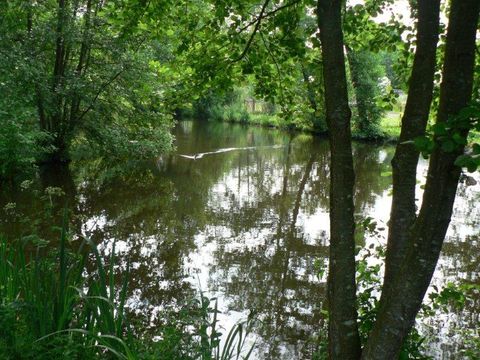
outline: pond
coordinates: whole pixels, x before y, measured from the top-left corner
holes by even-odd
[[[322,321],[320,316],[326,294],[326,276],[318,271],[327,263],[329,234],[328,227],[329,167],[328,142],[324,139],[274,130],[221,123],[178,122],[175,128],[176,152],[147,163],[127,162],[111,168],[98,161],[74,162],[67,170],[44,171],[39,178],[40,185],[51,189],[44,195],[32,185],[30,189],[5,192],[1,195],[2,214],[0,226],[2,232],[13,238],[36,226],[46,238],[52,223],[61,224],[60,210],[54,220],[43,215],[43,207],[50,205],[50,211],[55,214],[54,201],[60,200],[62,209],[66,205],[71,215],[74,238],[82,235],[93,239],[107,258],[114,242],[119,259],[118,272],[125,271],[127,260],[131,263],[128,307],[139,316],[146,316],[154,329],[159,310],[178,307],[200,289],[209,297],[216,297],[221,311],[220,324],[227,329],[253,311],[258,321],[252,338],[256,341],[255,359],[308,358]],[[478,206],[480,185],[460,184],[453,218],[433,282],[436,287],[463,280],[479,284],[480,258],[480,212]],[[354,150],[356,177],[355,199],[357,219],[374,218],[378,225],[379,236],[358,236],[358,247],[384,243],[391,199],[390,161],[393,155],[394,147],[355,143]],[[464,309],[429,318],[421,329],[431,336],[431,350],[436,358],[453,358],[462,345],[462,340],[452,334],[455,327],[475,329],[479,322],[479,298]],[[428,162],[422,160],[419,166],[419,194]],[[66,196],[59,196],[53,187],[61,187]]]

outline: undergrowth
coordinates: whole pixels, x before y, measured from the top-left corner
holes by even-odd
[[[208,360],[249,359],[254,346],[247,347],[247,340],[252,324],[252,319],[237,324],[232,328],[223,341],[217,318],[219,313],[216,300],[207,298],[201,293],[198,299],[193,299],[167,321],[166,325],[157,330],[158,336],[150,338],[141,337],[129,323],[126,308],[129,265],[123,275],[120,286],[115,284],[114,266],[116,262],[114,246],[107,267],[93,242],[86,240],[74,251],[64,226],[58,247],[55,251],[40,247],[26,240],[10,241],[0,240],[0,358],[5,360],[56,359],[96,359],[100,358],[139,359],[195,359]],[[93,270],[86,271],[86,264],[90,261],[94,264]]]

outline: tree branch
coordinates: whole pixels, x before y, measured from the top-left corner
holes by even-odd
[[[116,80],[125,70],[125,68],[122,68],[121,70],[116,73],[113,77],[103,84],[97,92],[93,99],[89,105],[81,114],[76,120],[79,121],[92,109],[98,98],[104,90]]]
[[[260,31],[260,36],[269,56],[270,56],[275,65],[278,75],[280,83],[279,89],[280,91],[280,95],[282,104],[282,108],[284,108],[285,104],[285,100],[283,92],[282,83],[282,74],[278,63],[276,58],[273,54],[270,48],[267,43],[265,38],[261,32]]]
[[[242,33],[244,31],[254,24],[264,19],[273,15],[279,11],[289,7],[297,4],[301,2],[303,0],[295,0],[291,2],[290,2],[275,9],[265,14],[261,15],[260,15],[253,20],[248,23],[240,29],[237,33],[238,34]]]
[[[267,7],[270,0],[265,0],[265,1],[260,12],[259,16],[254,29],[242,53],[235,59],[231,61],[233,62],[237,62],[244,58],[248,51],[255,35],[257,33],[261,23],[261,19],[263,18],[266,8]]]

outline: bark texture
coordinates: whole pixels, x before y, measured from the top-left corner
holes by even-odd
[[[351,141],[351,111],[348,104],[347,84],[341,18],[342,0],[318,0],[317,12],[322,50],[323,68],[325,88],[326,114],[329,135],[331,155],[330,167],[331,171],[330,186],[330,245],[328,287],[329,328],[329,358],[346,360],[359,358],[361,349],[357,321],[356,299],[354,237],[354,201],[353,197],[354,175]]]
[[[416,175],[419,153],[411,141],[420,136],[424,135],[428,119],[432,98],[434,73],[435,73],[436,50],[438,41],[440,0],[418,0],[417,44],[409,86],[409,90],[404,114],[402,120],[402,125],[400,137],[392,162],[393,189],[386,257],[384,285],[383,290],[385,294],[394,276],[399,270],[405,255],[407,239],[416,216],[415,195]]]
[[[389,291],[380,309],[376,323],[362,355],[362,359],[394,359],[398,357],[405,338],[413,325],[436,266],[451,216],[461,169],[454,165],[455,159],[465,150],[461,147],[452,152],[444,152],[439,145],[431,157],[423,200],[419,215],[414,223],[408,239],[407,253],[399,272],[394,278]],[[472,93],[473,69],[475,54],[475,40],[480,4],[480,0],[453,0],[451,4],[443,73],[443,81],[441,87],[439,111],[437,121],[443,122],[455,115],[468,104]]]

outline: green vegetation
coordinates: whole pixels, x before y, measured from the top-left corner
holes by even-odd
[[[97,0],[43,2],[37,5],[11,0],[0,5],[0,30],[4,35],[0,41],[1,62],[0,79],[1,102],[0,123],[0,177],[7,179],[31,173],[38,163],[48,161],[68,161],[74,158],[101,157],[123,161],[128,158],[147,159],[169,151],[173,145],[170,130],[175,116],[201,118],[323,133],[327,131],[320,43],[315,35],[318,29],[315,16],[302,10],[310,4],[295,4],[275,13],[275,21],[266,20],[262,24],[263,30],[249,41],[248,31],[255,23],[249,23],[236,34],[233,26],[221,28],[218,21],[230,15],[220,9],[213,15],[205,10],[209,1],[186,1],[188,12],[183,14],[183,6],[166,3],[164,8],[132,0],[125,3],[112,2],[108,4]],[[395,102],[394,89],[407,89],[408,73],[402,65],[411,60],[412,52],[409,42],[404,45],[408,51],[400,50],[403,44],[400,34],[407,30],[397,22],[379,24],[371,19],[376,7],[369,4],[365,7],[347,7],[346,39],[348,60],[347,67],[354,136],[361,139],[398,138],[399,128],[391,123],[392,110],[404,101]],[[240,23],[244,7],[231,4],[231,15]],[[180,15],[184,30],[168,16],[168,12]],[[364,28],[360,34],[356,26],[361,17]]]
[[[57,251],[45,253],[45,244],[26,239],[13,242],[1,240],[0,247],[0,356],[4,359],[33,359],[70,358],[95,359],[99,357],[122,359],[199,359],[210,360],[249,359],[256,346],[247,343],[254,321],[253,317],[234,326],[221,342],[222,334],[218,328],[218,312],[216,299],[208,299],[202,293],[188,301],[179,311],[163,311],[163,325],[152,333],[143,331],[128,310],[126,295],[129,284],[129,264],[119,264],[115,254],[115,243],[109,259],[103,260],[95,245],[89,240],[83,240],[77,250],[73,251],[74,243],[63,228]],[[357,262],[357,272],[359,320],[362,341],[366,341],[376,318],[381,290],[381,266],[368,264],[374,259],[385,259],[385,250],[381,245],[367,249],[357,248],[362,253]],[[420,324],[438,311],[448,313],[451,307],[462,308],[467,301],[473,301],[474,292],[480,289],[475,284],[455,285],[450,283],[441,292],[437,289],[429,294],[429,301],[425,303],[418,319]],[[432,358],[426,355],[425,338],[414,328],[406,342],[401,356],[406,359],[427,360]],[[466,332],[463,336],[466,344],[461,353],[469,359],[475,359],[479,355],[477,346],[478,338],[475,334]],[[315,341],[317,349],[313,359],[327,359],[325,329]],[[364,233],[371,233],[376,239],[380,237],[376,224],[370,217],[360,223]],[[317,264],[320,279],[325,276],[325,268]],[[94,268],[89,270],[89,277],[85,277],[84,273],[90,261]],[[118,266],[123,267],[122,278],[118,279]]]
[[[115,268],[120,265],[116,263],[114,244],[111,256],[105,265],[93,242],[84,241],[76,252],[72,252],[66,234],[63,230],[58,251],[42,255],[44,248],[24,239],[13,243],[2,240],[0,246],[0,353],[1,359],[60,359],[75,358],[88,359],[107,358],[130,359],[205,359],[226,360],[236,358],[241,355],[243,359],[248,359],[254,347],[247,348],[246,344],[252,320],[234,326],[223,341],[217,323],[218,310],[215,300],[206,298],[202,293],[169,318],[164,326],[156,330],[158,340],[131,326],[126,306],[126,293],[129,280],[129,263],[125,267],[119,287],[116,281]],[[84,275],[85,266],[91,260],[96,268],[87,279]]]
[[[381,243],[381,235],[376,222],[373,218],[367,217],[358,222],[357,237],[362,238],[369,234],[372,241],[368,248],[357,246],[356,263],[356,280],[358,288],[357,304],[359,316],[359,328],[362,344],[365,345],[375,323],[378,313],[382,288],[382,276],[380,263],[385,261],[385,248]],[[399,359],[422,360],[433,360],[426,345],[430,335],[425,330],[425,325],[431,317],[440,314],[448,315],[454,309],[463,309],[467,303],[475,303],[476,292],[480,290],[480,285],[461,281],[455,284],[449,283],[441,290],[435,286],[425,299],[416,320],[415,325],[410,332],[402,348]],[[479,336],[477,329],[463,329],[457,326],[451,336],[460,335],[463,340],[462,349],[458,352],[463,358],[472,360],[477,359],[480,354],[478,346]],[[314,360],[321,360],[328,359],[327,352],[327,339],[321,335],[317,338],[318,348],[314,355]],[[325,274],[325,268],[318,263],[316,265],[319,273],[321,279]]]
[[[92,241],[84,241],[74,252],[70,247],[73,237],[63,228],[57,251],[53,248],[51,223],[58,223],[60,206],[53,198],[78,205],[80,213],[85,205],[74,192],[86,182],[74,181],[64,166],[86,162],[96,171],[106,163],[116,167],[96,183],[99,187],[122,176],[130,181],[130,189],[139,189],[141,181],[128,173],[144,160],[159,169],[187,159],[195,161],[207,155],[250,150],[260,146],[252,132],[246,135],[243,148],[202,149],[203,153],[173,156],[175,121],[186,118],[253,125],[289,130],[288,140],[266,147],[285,148],[285,168],[288,173],[294,131],[329,135],[329,163],[315,173],[330,176],[314,191],[321,192],[329,184],[329,273],[326,294],[328,306],[328,355],[330,359],[363,360],[390,358],[422,358],[422,339],[413,326],[438,262],[449,225],[459,182],[474,186],[477,180],[462,173],[480,169],[480,60],[477,35],[480,5],[478,0],[419,0],[409,2],[409,21],[392,0],[366,0],[359,3],[339,0],[153,0],[3,0],[0,4],[0,180],[3,209],[13,214],[22,190],[38,179],[44,192],[38,190],[30,204],[39,205],[38,218],[15,221],[18,237],[0,242],[0,356],[7,358],[88,358],[109,357],[151,359],[163,356],[174,359],[239,359],[251,322],[236,325],[222,344],[217,326],[218,305],[202,295],[179,311],[168,314],[155,335],[147,334],[148,323],[133,327],[134,316],[127,310],[129,263],[117,265],[114,245],[109,259],[104,261]],[[355,262],[355,218],[358,200],[356,174],[363,165],[356,162],[353,140],[396,142],[392,165],[392,199],[385,257],[378,260],[386,264],[382,287],[378,267],[369,268],[366,259]],[[142,224],[143,199],[133,201],[114,218]],[[430,160],[421,207],[416,206],[419,155]],[[302,177],[289,234],[294,234],[302,195],[315,162],[312,154]],[[171,194],[166,204],[158,205],[154,196],[149,201],[150,207],[163,206],[166,212],[181,194],[168,188],[171,174],[164,175],[162,184],[154,190]],[[457,301],[460,292],[449,286],[435,295],[435,302]],[[166,236],[174,249],[186,234],[193,245],[194,235],[174,231]],[[193,209],[200,214],[206,210],[204,193],[179,201],[204,205]],[[63,176],[71,192],[55,187],[55,176]],[[188,213],[181,213],[171,224],[193,223]],[[153,222],[156,234],[166,232],[172,225]],[[180,176],[195,180],[195,169],[188,167]],[[178,250],[175,273],[186,255]],[[285,200],[288,188],[285,174],[281,197]],[[86,223],[79,224],[74,234],[79,238]],[[123,267],[124,275],[120,280],[114,269]],[[263,167],[255,183],[263,183]],[[107,235],[116,241],[120,232]],[[282,209],[279,224],[288,211]],[[479,355],[469,348],[469,356]]]
[[[381,121],[380,125],[382,130],[388,138],[396,140],[399,138],[400,134],[401,126],[400,128],[401,118],[401,114],[396,112],[391,111],[393,112],[387,112],[384,117]]]
[[[0,41],[1,65],[0,76],[1,106],[0,153],[2,164],[8,161],[8,168],[2,167],[1,177],[27,169],[33,161],[68,161],[77,147],[87,147],[92,154],[124,159],[126,155],[147,158],[170,149],[171,112],[164,106],[158,106],[162,101],[160,94],[170,87],[159,79],[150,60],[156,57],[168,56],[168,48],[152,41],[145,41],[140,33],[132,34],[125,26],[114,21],[120,10],[119,6],[98,1],[84,1],[52,1],[28,4],[22,1],[5,1],[0,6],[0,30],[3,35]],[[27,148],[13,157],[8,156],[18,148]]]

